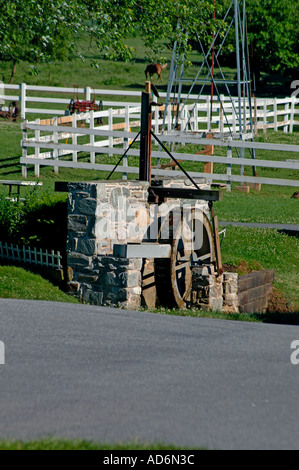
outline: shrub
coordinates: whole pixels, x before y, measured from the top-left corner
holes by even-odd
[[[25,245],[29,245],[63,251],[65,250],[67,231],[67,212],[66,202],[61,200],[61,196],[53,195],[46,193],[39,193],[36,189],[27,194],[24,202],[12,201],[0,196],[0,240]]]

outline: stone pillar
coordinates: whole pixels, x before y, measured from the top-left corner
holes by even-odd
[[[236,273],[225,272],[223,275],[223,311],[226,313],[239,313],[239,308],[238,285],[238,274]]]
[[[116,258],[112,256],[114,243],[120,243],[141,242],[148,227],[148,182],[131,181],[111,182],[104,181],[102,182],[82,182],[69,184],[68,208],[68,277],[69,291],[83,302],[99,305],[115,306],[129,309],[139,308],[141,300],[141,281],[142,259],[128,259]]]
[[[216,276],[213,264],[208,266],[198,267],[192,267],[192,283],[191,302],[192,306],[207,311],[222,311],[223,307],[223,276]]]

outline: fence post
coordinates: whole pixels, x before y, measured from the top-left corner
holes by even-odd
[[[23,130],[23,134],[22,151],[22,157],[25,158],[27,157],[27,145],[23,143],[26,141],[28,137],[28,131],[26,127],[27,121],[24,121],[23,125],[22,126]],[[27,178],[27,164],[23,164],[22,167],[22,174],[23,178]]]
[[[224,114],[223,110],[224,104],[224,95],[220,95],[220,100],[219,104],[220,108],[219,109],[219,116],[220,120],[219,125],[221,134],[224,130]]]
[[[231,192],[231,174],[232,166],[231,164],[227,164],[227,192]],[[227,147],[227,158],[232,158],[232,147],[228,146],[230,147]],[[229,142],[230,141],[232,141],[232,137],[228,137]]]
[[[37,164],[35,166],[35,177],[39,178],[40,176],[40,166],[41,165]],[[38,142],[39,142],[40,138],[40,129],[36,129],[35,132],[35,141]],[[39,158],[40,152],[40,148],[39,146],[35,148],[35,156],[38,160]],[[38,125],[40,125],[40,120],[39,118],[34,122]]]
[[[276,131],[278,130],[277,113],[277,97],[276,99],[275,97],[273,106],[274,118],[274,130]]]
[[[72,127],[76,129],[77,127],[77,115],[75,112],[72,116]],[[77,135],[78,134],[74,133],[72,135],[72,142],[73,146],[76,146],[77,144]],[[73,162],[77,163],[77,150],[73,150],[72,155]]]
[[[108,127],[109,131],[113,131],[113,109],[111,108],[109,108],[108,113]],[[109,148],[113,148],[113,136],[109,136]]]
[[[232,122],[233,132],[235,135],[236,131],[236,112],[235,112],[237,104],[235,99],[234,101],[234,106],[232,106]]]
[[[86,87],[85,90],[85,97],[86,101],[91,101],[91,89],[90,87]]]
[[[24,120],[26,119],[26,91],[27,85],[24,83],[23,83],[20,85],[21,89],[21,119]]]
[[[128,104],[125,108],[125,132],[129,132],[130,125],[129,122],[129,114],[130,112]],[[126,150],[129,146],[129,140],[128,138],[124,138],[124,150]],[[127,167],[128,165],[128,158],[126,154],[125,157],[123,159],[123,166]],[[123,181],[124,180],[127,180],[127,174],[125,171],[122,176]]]
[[[209,95],[206,99],[207,115],[207,127],[206,131],[208,132],[210,131],[212,127],[211,118],[211,111],[210,102],[211,98]]]
[[[263,130],[264,134],[266,134],[267,130],[267,102],[268,101],[264,100],[263,109],[263,127],[264,125]]]
[[[289,132],[292,133],[293,133],[294,123],[295,105],[295,101],[296,97],[294,96],[292,96],[291,99],[291,108],[290,121]]]
[[[59,152],[58,148],[54,148],[53,153],[54,160],[58,160],[59,158]],[[58,132],[53,132],[53,140],[54,144],[58,144]],[[56,126],[58,125],[58,118],[56,115],[53,120],[53,125]],[[57,174],[59,173],[59,168],[58,166],[54,166],[54,173]]]
[[[289,103],[286,103],[284,109],[286,112],[286,114],[284,116],[284,121],[286,122],[288,120],[289,116]],[[286,124],[283,129],[284,134],[285,133],[288,133],[288,124]]]
[[[167,119],[168,131],[171,131],[172,115],[172,109],[175,105],[171,103],[170,104],[167,108]],[[178,123],[179,125],[179,120]]]
[[[258,129],[257,125],[258,121],[257,112],[257,99],[258,98],[254,97],[254,134],[256,137],[258,133]]]
[[[196,133],[198,130],[198,103],[195,103],[195,104],[193,108],[193,120],[194,122],[193,129]]]
[[[93,130],[94,130],[95,127],[94,122],[94,112],[92,109],[90,112],[90,129]],[[92,151],[90,153],[90,160],[91,164],[94,164],[95,162],[95,153],[96,152]],[[93,146],[94,146],[95,142],[95,137],[93,133],[90,136],[90,145]]]
[[[159,134],[159,107],[157,106],[155,106],[154,111],[155,128],[155,133],[158,134]]]

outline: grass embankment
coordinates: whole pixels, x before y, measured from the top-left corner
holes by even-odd
[[[68,295],[38,274],[32,272],[24,268],[13,266],[0,266],[0,298],[36,300],[54,301],[61,302],[76,302],[76,300]]]

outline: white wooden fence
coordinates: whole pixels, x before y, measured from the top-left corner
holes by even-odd
[[[31,114],[64,116],[71,99],[79,95],[79,99],[102,101],[104,108],[115,107],[122,107],[126,104],[135,107],[140,105],[140,92],[132,91],[85,88],[77,88],[33,86],[25,84],[17,85],[2,84],[0,88],[0,104],[3,100],[7,104],[12,101],[18,102],[21,110],[21,118],[25,119]],[[183,101],[188,98],[181,119],[183,123],[190,123],[191,129],[195,130],[199,129],[205,131],[217,128],[220,132],[230,129],[234,132],[238,131],[238,123],[236,117],[239,113],[238,108],[238,99],[221,96],[219,100],[214,98],[213,115],[211,116],[210,96],[203,96],[197,101],[197,95],[181,95]],[[286,132],[292,133],[299,124],[299,98],[289,96],[283,99],[274,99],[252,98],[251,102],[252,112],[252,126],[256,134],[260,129],[265,132],[269,129],[277,130],[281,128]],[[243,123],[246,118],[246,126],[250,126],[248,100],[241,100]],[[170,127],[173,117],[169,107],[166,128]],[[166,94],[161,92],[160,97],[165,100]],[[117,97],[117,101],[111,101],[108,97]],[[33,107],[40,103],[42,107]],[[7,94],[11,92],[15,94]]]
[[[89,169],[109,172],[114,168],[114,164],[109,163],[109,156],[115,155],[122,156],[127,148],[127,155],[116,171],[122,173],[124,179],[130,174],[139,174],[138,166],[129,165],[128,157],[132,156],[139,157],[139,151],[136,147],[128,148],[130,141],[137,137],[137,132],[132,132],[132,128],[139,127],[140,122],[135,120],[137,109],[127,106],[122,109],[88,113],[51,120],[30,122],[26,122],[22,124],[24,136],[22,143],[23,153],[21,160],[23,171],[23,176],[27,177],[27,165],[34,165],[36,177],[40,174],[40,166],[52,166],[57,173],[60,168],[72,168]],[[174,132],[170,134],[158,135],[161,140],[168,143],[183,144],[193,144],[200,147],[206,146],[226,147],[226,156],[180,153],[172,153],[177,160],[198,163],[198,171],[188,172],[193,177],[204,177],[211,181],[225,181],[230,189],[231,182],[254,183],[299,187],[298,177],[293,179],[244,175],[242,170],[237,174],[233,174],[232,165],[272,169],[289,169],[293,173],[299,170],[299,145],[257,143],[250,141],[233,140],[228,137],[214,135],[213,139],[202,138],[202,132]],[[253,159],[244,157],[246,148],[258,153],[263,150],[281,152],[281,160]],[[215,174],[204,173],[199,170],[201,161],[225,164],[226,172]],[[179,176],[182,172],[156,167],[152,168],[152,176]],[[109,126],[95,126],[95,120],[103,115],[109,118]],[[152,153],[153,159],[170,158],[165,152],[155,149]],[[153,122],[153,128],[159,127],[158,107]],[[122,118],[123,122],[114,123],[114,118]],[[102,153],[106,155],[105,162],[100,162]],[[82,121],[87,127],[77,127]],[[240,154],[233,156],[233,148]],[[28,154],[29,147],[33,149],[34,153]],[[71,128],[66,128],[65,124],[71,124]],[[287,161],[292,153],[294,158]],[[34,137],[30,137],[28,133],[34,133]],[[82,152],[85,158],[82,162]],[[95,160],[98,155],[98,164]]]
[[[57,269],[62,269],[62,265],[61,263],[62,257],[60,252],[50,251],[38,248],[27,246],[21,246],[6,242],[4,243],[0,241],[0,259],[9,260],[26,264],[37,265]]]

